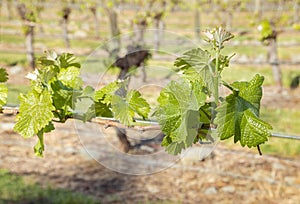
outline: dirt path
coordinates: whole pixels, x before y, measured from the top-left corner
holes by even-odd
[[[142,203],[146,201],[166,201],[184,203],[242,203],[289,203],[298,203],[300,199],[300,164],[299,159],[289,159],[273,157],[265,155],[261,157],[245,150],[226,150],[220,144],[214,152],[214,157],[201,162],[195,158],[181,160],[171,167],[154,174],[139,176],[133,176],[114,172],[104,167],[88,156],[80,142],[77,132],[72,121],[65,124],[58,124],[55,132],[46,135],[46,152],[44,158],[38,158],[34,156],[32,148],[37,138],[25,140],[11,130],[13,125],[13,117],[1,116],[0,145],[0,168],[6,168],[13,172],[24,176],[46,186],[50,184],[56,187],[66,188],[76,192],[80,192],[94,196],[104,203]]]

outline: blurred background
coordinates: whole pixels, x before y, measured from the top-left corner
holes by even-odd
[[[30,82],[24,76],[38,67],[37,59],[47,51],[52,50],[58,53],[66,52],[73,53],[82,65],[82,77],[86,83],[96,88],[116,79],[121,69],[114,67],[110,68],[115,61],[136,49],[147,49],[152,55],[147,61],[144,73],[139,69],[132,71],[131,87],[135,88],[148,84],[156,84],[156,88],[145,89],[143,93],[155,105],[160,88],[177,76],[172,71],[174,59],[188,49],[197,47],[208,48],[203,31],[221,26],[234,34],[234,39],[227,43],[223,53],[230,55],[235,54],[228,68],[223,71],[223,78],[227,81],[250,80],[257,72],[265,76],[264,91],[262,102],[261,117],[272,125],[276,134],[300,136],[300,0],[294,0],[149,0],[61,0],[0,0],[0,66],[6,68],[9,74],[8,88],[9,86],[8,106],[18,106],[18,93],[26,93]],[[250,150],[240,147],[232,141],[220,142],[212,155],[203,161],[198,160],[197,153],[189,155],[172,167],[152,175],[136,176],[124,175],[105,168],[89,157],[82,146],[72,122],[57,125],[57,130],[46,136],[46,151],[44,159],[35,157],[32,149],[37,138],[24,139],[12,131],[15,117],[10,115],[0,115],[0,203],[241,203],[241,198],[246,203],[300,203],[300,177],[300,140],[271,137],[268,143],[261,145],[263,156],[259,157],[256,149]]]

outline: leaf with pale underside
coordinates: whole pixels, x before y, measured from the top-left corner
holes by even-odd
[[[134,119],[133,119],[135,115],[136,114],[144,118],[148,118],[149,110],[150,112],[150,107],[146,100],[142,98],[140,93],[136,90],[132,90],[127,93],[127,94],[125,98],[118,95],[113,95],[111,101],[112,111],[116,119],[120,120],[120,122],[128,126],[132,125],[134,121]]]
[[[182,70],[184,74],[189,80],[193,81],[197,81],[202,80],[203,83],[207,86],[208,90],[213,94],[215,90],[215,86],[219,84],[218,83],[219,77],[215,69],[215,65],[214,61],[211,57],[211,55],[207,50],[203,50],[200,48],[196,48],[198,49],[193,49],[186,52],[181,57],[177,58],[174,64],[177,67],[181,70]]]
[[[199,109],[205,104],[206,95],[202,91],[203,87],[195,85],[194,86],[187,80],[181,80],[176,82],[172,81],[167,87],[162,90],[158,99],[159,106],[155,113],[155,117],[156,116],[161,128],[165,135],[162,145],[166,146],[166,150],[170,153],[175,155],[179,153],[184,149],[192,145],[198,133],[198,129],[199,129],[201,125]]]

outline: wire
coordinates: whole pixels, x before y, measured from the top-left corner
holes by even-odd
[[[272,133],[272,137],[274,137],[288,139],[300,140],[300,136],[291,135],[287,135],[279,133]]]
[[[128,127],[134,129],[135,129],[139,131],[156,130],[160,130],[159,124],[157,121],[151,120],[144,120],[136,119],[135,122],[137,125],[133,127]],[[119,121],[113,118],[103,117],[95,117],[91,122],[102,124],[108,126],[106,127],[114,126],[122,128],[129,128],[119,123]],[[19,109],[17,106],[3,106],[1,111],[0,109],[0,113],[9,114],[9,115],[16,114],[18,113]],[[272,132],[271,137],[285,139],[300,140],[300,136],[284,134],[280,133],[273,133]]]

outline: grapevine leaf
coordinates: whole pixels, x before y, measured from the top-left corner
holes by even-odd
[[[65,53],[62,54],[58,56],[55,52],[51,51],[49,52],[48,52],[46,56],[41,56],[43,57],[39,58],[39,62],[42,66],[39,70],[39,71],[41,75],[41,79],[46,83],[51,82],[56,75],[60,72],[60,77],[66,79],[62,81],[67,82],[67,81],[71,82],[67,86],[73,85],[74,86],[71,86],[75,88],[75,84],[79,86],[77,83],[80,83],[81,80],[77,78],[79,74],[80,63],[76,62],[76,58],[73,54]]]
[[[180,152],[187,147],[185,145],[184,142],[179,142],[181,143],[175,142],[171,142],[171,144],[170,142],[166,148],[166,151],[170,154],[176,155],[180,153],[182,153]]]
[[[62,54],[58,57],[58,60],[61,68],[65,68],[72,67],[80,68],[81,67],[80,62],[79,64],[76,60],[78,59],[72,54],[68,53],[64,53]]]
[[[64,85],[74,89],[80,89],[83,84],[83,82],[80,77],[79,79],[80,71],[77,67],[69,67],[65,69],[63,69],[61,70],[58,75],[58,80],[60,80]]]
[[[53,130],[55,130],[54,124],[51,122],[49,122],[48,125],[43,128],[43,132],[46,133],[48,133],[52,131]]]
[[[106,104],[104,104],[100,102],[96,102],[95,105],[95,110],[96,116],[111,117],[113,117],[113,114]]]
[[[17,121],[14,127],[14,130],[19,133],[26,138],[31,137],[36,134],[42,129],[47,126],[54,116],[52,112],[56,108],[52,104],[52,98],[48,90],[44,90],[43,92],[39,93],[33,90],[26,95],[20,94],[20,106],[19,110],[20,112],[17,116]]]
[[[0,84],[0,109],[5,103],[6,105],[8,91],[7,87],[3,84]],[[5,69],[4,68],[0,68],[0,82],[6,82],[8,79],[8,75]]]
[[[150,111],[150,107],[146,100],[142,98],[140,92],[139,92],[135,90],[130,90],[132,91],[129,91],[126,97],[126,101],[128,101],[130,108],[136,113],[140,116],[144,118],[148,118],[148,115]]]
[[[218,80],[218,76],[214,76],[215,70],[215,66],[213,60],[211,60],[211,56],[209,52],[205,50],[205,51],[200,48],[196,48],[198,49],[193,49],[188,51],[184,53],[182,57],[177,58],[174,64],[177,67],[187,76],[187,78],[193,81],[198,80],[202,80],[203,82],[211,93],[214,93],[215,87],[214,89],[215,80]]]
[[[6,105],[8,91],[7,87],[3,84],[0,84],[0,109],[5,103]]]
[[[93,99],[95,92],[94,88],[90,86],[86,86],[83,91],[82,94],[84,97],[88,97],[92,99]]]
[[[96,116],[109,117],[113,117],[113,115],[108,105],[105,104],[100,101],[94,101],[94,98],[95,92],[93,88],[89,86],[87,86],[82,92],[82,93],[77,99],[74,105],[75,105],[76,113],[81,113],[81,117],[84,122],[90,120]]]
[[[261,22],[260,23],[258,27],[259,32],[260,30],[260,40],[263,41],[269,38],[273,35],[273,30],[271,25],[269,21],[267,20],[265,20]]]
[[[224,42],[228,41],[234,37],[231,33],[227,32],[225,32],[219,31],[217,35],[216,36],[216,41],[218,44],[216,45],[220,45],[222,46]]]
[[[5,69],[4,68],[0,68],[0,82],[6,82],[8,79],[8,75]]]
[[[88,120],[96,116],[107,117],[113,117],[113,114],[109,107],[105,104],[101,102],[94,102],[94,103],[89,109],[86,114],[86,120]]]
[[[34,147],[34,151],[37,156],[41,157],[43,156],[44,148],[44,133],[46,133],[50,132],[55,129],[53,123],[51,122],[49,122],[49,124],[37,133],[38,138],[38,142],[37,143]]]
[[[182,116],[180,126],[173,132],[171,134],[172,141],[175,142],[179,143],[184,142],[185,146],[187,147],[192,145],[196,136],[198,132],[199,124],[200,126],[199,120],[200,116],[198,111],[196,110],[186,110]]]
[[[234,35],[233,35],[229,32],[228,32],[222,28],[220,27],[216,29],[213,32],[213,38],[217,47],[223,48],[223,46],[224,42],[228,41],[234,37]]]
[[[115,81],[113,82],[108,84],[99,90],[95,92],[94,100],[97,102],[98,101],[100,101],[105,104],[110,105],[111,103],[112,97],[119,88],[120,90],[120,88],[122,84],[117,81]]]
[[[59,66],[57,60],[58,54],[53,51],[48,51],[45,56],[43,56],[38,59],[38,63],[41,65],[43,66],[41,67],[50,66],[54,66],[58,67]]]
[[[268,131],[273,128],[267,123],[257,117],[248,109],[249,110],[246,110],[243,117],[241,121],[241,127],[243,127],[241,130],[241,135],[240,142],[243,147],[246,145],[249,147],[254,147],[258,145],[263,143],[268,140],[268,136],[270,136],[270,132]]]
[[[204,124],[210,124],[211,122],[211,116],[214,110],[212,109],[214,108],[212,108],[210,103],[204,103],[206,104],[202,106],[199,111],[200,115],[200,121]]]
[[[43,133],[44,135],[43,131],[39,131],[37,134],[38,138],[37,144],[34,147],[34,152],[36,155],[37,156],[41,157],[43,156],[44,148],[44,137]]]
[[[40,80],[44,83],[48,83],[47,84],[52,82],[56,80],[56,76],[57,76],[59,72],[59,68],[55,66],[46,66],[40,69],[39,70],[39,76]]]
[[[142,98],[140,93],[136,90],[132,90],[127,93],[127,94],[125,98],[122,97],[118,95],[113,95],[111,100],[112,108],[112,112],[114,113],[114,117],[119,120],[120,120],[120,122],[128,126],[132,125],[133,121],[134,121],[133,118],[135,114],[136,113],[144,118],[147,118],[150,110],[150,107],[146,100]]]
[[[192,145],[197,135],[200,124],[200,116],[199,111],[200,107],[204,105],[206,97],[204,93],[200,94],[201,92],[200,87],[193,86],[186,80],[182,80],[177,82],[173,81],[165,88],[161,92],[159,98],[158,97],[159,106],[155,113],[155,114],[163,132],[166,135],[161,145],[168,147],[166,149],[169,153],[174,154],[180,153],[182,149],[186,148]]]
[[[52,91],[53,105],[54,105],[56,110],[55,114],[56,117],[60,118],[61,121],[65,120],[66,118],[67,117],[73,114],[73,113],[68,110],[72,109],[73,103],[73,98],[76,92],[72,89],[68,87],[65,86],[62,82],[57,80],[51,84]]]
[[[114,117],[117,119],[122,123],[128,126],[132,125],[133,121],[134,113],[135,112],[131,110],[128,103],[127,104],[126,100],[121,97],[117,95],[114,95],[113,94],[111,104],[112,102],[112,112],[114,113]]]
[[[50,51],[46,53],[48,54],[47,55],[40,57],[38,61],[41,66],[38,70],[40,80],[44,83],[48,83],[52,81],[57,75],[60,71],[60,66],[58,61],[57,60],[58,56],[55,52],[51,51]]]
[[[199,81],[193,81],[191,82],[192,86],[193,93],[195,96],[199,107],[200,107],[204,105],[204,100],[205,102],[206,98],[205,90],[202,83]]]
[[[256,75],[250,82],[236,82],[230,85],[234,88],[233,93],[226,97],[225,101],[217,109],[217,115],[214,123],[218,125],[217,130],[219,135],[222,140],[227,139],[234,136],[234,142],[240,141],[242,146],[246,146],[251,147],[256,146],[266,141],[270,135],[269,130],[273,128],[270,125],[258,118],[259,116],[260,101],[262,96],[262,90],[261,86],[263,82],[264,78],[260,75]]]

